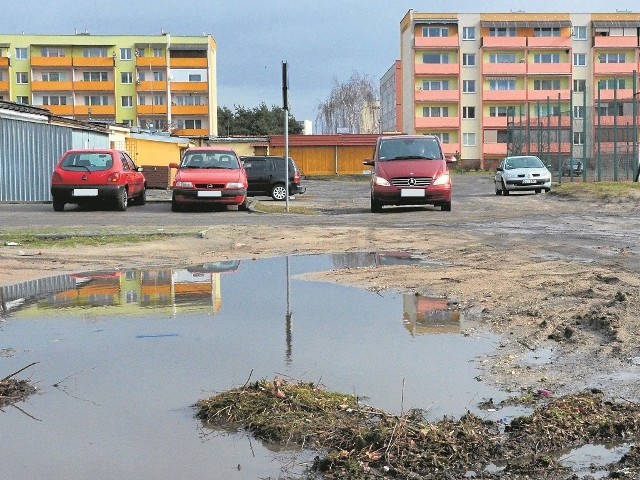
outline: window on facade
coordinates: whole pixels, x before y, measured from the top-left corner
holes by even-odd
[[[476,92],[475,81],[476,80],[463,80],[463,92],[466,93],[474,93]]]
[[[189,74],[188,77],[188,81],[191,82],[201,82],[202,80],[202,75],[200,74]]]
[[[27,59],[28,57],[28,50],[29,49],[20,47],[15,49],[15,58],[18,59]]]
[[[516,54],[512,53],[493,53],[489,55],[489,63],[496,64],[512,63],[516,63]]]
[[[133,105],[133,101],[132,96],[122,96],[121,99],[121,103],[122,107],[132,107]]]
[[[16,99],[16,103],[23,104],[29,104],[29,100],[28,96],[17,96]]]
[[[431,133],[432,135],[437,136],[440,140],[442,144],[446,144],[450,143],[450,137],[449,133],[445,132],[440,132],[442,133]]]
[[[423,117],[449,117],[449,108],[445,106],[431,106],[427,107],[423,107]]]
[[[28,82],[28,73],[26,72],[16,72],[16,83],[21,84],[27,84]]]
[[[475,58],[475,54],[473,53],[464,53],[463,56],[463,65],[466,66],[475,66],[476,63]]]
[[[475,27],[463,27],[463,40],[475,40]]]
[[[489,79],[488,84],[490,90],[516,90],[516,82],[514,78],[499,78],[497,79]]]
[[[423,53],[423,64],[449,64],[449,54],[445,53]],[[195,81],[191,79],[191,74],[189,81]]]
[[[449,80],[423,80],[422,89],[425,90],[450,90],[450,84]]]
[[[65,81],[67,77],[66,76],[66,72],[42,72],[41,77],[42,81],[47,82],[52,82]]]
[[[600,89],[611,90],[620,89],[624,89],[626,84],[625,79],[611,78],[613,79],[606,79],[598,81],[597,86]]]
[[[496,37],[516,37],[516,27],[504,27],[506,28],[498,27],[490,27],[489,30],[489,36]]]
[[[535,53],[533,57],[534,63],[543,64],[560,63],[560,53]]]
[[[534,37],[560,37],[560,28],[558,27],[538,27],[534,28]]]
[[[619,53],[603,53],[599,54],[598,58],[600,63],[626,63],[626,54],[623,52]]]
[[[138,105],[146,105],[146,96],[142,95],[139,95],[138,98]]]
[[[176,105],[183,106],[198,105],[202,105],[202,97],[198,95],[180,95],[175,98]]]
[[[474,133],[463,133],[463,145],[466,146],[475,146],[476,144],[476,134]]]
[[[574,133],[573,131],[573,145],[584,145],[584,132],[579,131],[575,131]]]
[[[560,90],[560,86],[561,84],[559,79],[544,79],[542,80],[534,80],[534,90]]]
[[[490,117],[500,117],[515,116],[515,106],[492,106],[489,110]]]
[[[132,72],[121,72],[121,83],[124,84],[132,84],[133,82],[133,76]]]
[[[164,79],[164,72],[160,71],[154,71],[153,74],[153,80],[156,81],[163,81]]]
[[[86,96],[84,97],[85,105],[93,106],[108,105],[109,105],[109,100],[108,96],[92,95],[94,96]]]
[[[139,57],[144,57],[145,55],[145,49],[143,48],[137,48],[136,51],[136,56]]]
[[[145,81],[146,79],[146,74],[144,70],[138,70],[138,81]]]
[[[618,102],[612,102],[610,103],[601,103],[597,109],[597,113],[602,116],[623,116],[623,111],[624,103]]]
[[[580,79],[574,79],[573,82],[573,91],[576,92],[584,92],[586,88],[586,80]]]
[[[66,53],[66,52],[65,48],[48,47],[44,47],[42,48],[41,49],[41,56],[44,57],[65,57]]]
[[[577,26],[573,28],[573,35],[576,40],[586,40],[587,38],[587,27],[585,26]]]
[[[165,97],[162,95],[156,95],[154,96],[153,97],[153,105],[164,105],[165,103]]]
[[[475,117],[475,107],[471,106],[467,106],[463,107],[463,118],[466,119],[474,119]]]
[[[576,119],[580,118],[584,118],[585,111],[585,107],[583,106],[574,106],[573,109],[573,118],[577,118]]]
[[[120,59],[123,60],[132,60],[132,49],[130,48],[121,48],[120,51]]]
[[[163,49],[159,48],[153,48],[153,57],[160,58],[164,56],[163,51]]]
[[[574,53],[573,56],[573,65],[576,66],[586,66],[586,54],[578,53]]]
[[[186,119],[184,120],[180,120],[179,119],[178,124],[180,128],[189,129],[201,129],[202,127],[202,121],[198,119]]]
[[[83,49],[82,56],[88,58],[106,57],[108,56],[107,52],[107,48],[101,47],[84,47]]]
[[[106,72],[97,71],[93,71],[91,72],[83,72],[83,80],[86,81],[98,81],[96,82],[104,81],[108,81],[108,73]]]
[[[41,104],[46,105],[67,105],[67,97],[65,96],[43,96],[42,99],[43,103]]]
[[[544,103],[540,105],[539,112],[537,109],[536,113],[539,117],[550,116],[559,116],[561,113],[561,111],[556,103],[548,106]]]
[[[449,37],[449,31],[448,27],[428,26],[430,27],[422,27],[422,37]]]

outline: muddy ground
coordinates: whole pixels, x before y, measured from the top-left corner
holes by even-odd
[[[498,349],[483,361],[482,380],[517,393],[543,388],[559,396],[597,387],[608,397],[640,404],[640,279],[638,198],[632,194],[607,198],[532,194],[501,197],[493,195],[490,177],[457,177],[455,181],[454,210],[450,213],[428,208],[406,209],[375,215],[368,212],[367,184],[357,182],[358,195],[320,194],[322,188],[345,190],[344,186],[315,182],[306,195],[299,196],[293,205],[305,207],[316,214],[277,214],[240,216],[240,212],[218,212],[213,216],[189,214],[200,226],[189,225],[193,234],[156,241],[124,245],[28,248],[0,246],[0,281],[2,285],[59,273],[121,267],[194,264],[223,259],[244,259],[291,254],[362,251],[408,251],[422,254],[439,263],[435,266],[392,266],[373,268],[354,268],[318,273],[314,277],[376,290],[391,289],[441,295],[457,302],[467,319],[472,319],[469,335],[487,329],[503,335]],[[157,208],[157,219],[148,221],[170,232],[172,218],[166,205],[146,205],[152,216]],[[8,216],[19,207],[3,206],[0,215]],[[42,206],[42,220],[51,218],[50,206]],[[137,214],[129,209],[127,223]],[[73,213],[64,213],[62,219],[72,218]],[[111,231],[110,226],[91,228]],[[538,356],[541,361],[524,361]]]

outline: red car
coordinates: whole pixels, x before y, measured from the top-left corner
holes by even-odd
[[[450,211],[452,186],[448,166],[455,158],[445,159],[438,136],[430,135],[395,135],[378,137],[373,160],[366,160],[362,163],[372,166],[371,179],[371,212],[381,212],[383,205],[431,205],[438,206],[444,211]]]
[[[170,168],[178,168],[173,182],[172,205],[172,211],[180,211],[185,206],[208,205],[236,205],[242,210],[247,210],[247,190],[248,186],[246,172],[241,163],[236,152],[230,149],[210,147],[194,147],[186,150],[180,164],[171,163]]]
[[[130,200],[141,205],[146,203],[146,181],[141,168],[136,165],[126,152],[112,149],[78,149],[66,151],[58,162],[53,172],[51,180],[51,191],[54,211],[63,211],[66,203],[83,204],[106,202],[111,203],[117,210],[126,211]]]

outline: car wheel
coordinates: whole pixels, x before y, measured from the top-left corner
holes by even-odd
[[[272,187],[271,194],[272,198],[277,201],[282,201],[286,199],[286,189],[284,185],[282,184],[277,184]]]
[[[550,191],[551,189],[550,188],[546,188],[544,189],[545,193],[551,192]]]
[[[57,212],[63,211],[64,210],[65,202],[55,198],[53,200],[53,210]]]
[[[503,196],[505,196],[509,195],[509,191],[507,190],[505,184],[504,186],[504,182],[502,182],[502,189],[501,191]]]
[[[137,198],[137,202],[136,203],[140,205],[145,205],[146,203],[146,186],[145,188],[144,186],[142,191]]]
[[[502,194],[502,190],[498,187],[498,184],[494,182],[495,191],[495,195],[500,195]]]
[[[441,211],[451,211],[451,202],[447,202],[447,203],[441,205]]]
[[[118,194],[116,200],[116,209],[119,211],[126,211],[128,206],[128,193],[126,188],[123,188],[118,191]]]
[[[371,199],[371,212],[374,213],[381,213],[383,204],[372,196]]]
[[[541,189],[535,189],[535,194],[537,194],[541,193]]]
[[[178,203],[175,198],[175,194],[172,196],[171,209],[174,212],[180,212],[182,209],[180,205]]]
[[[238,205],[238,209],[242,211],[247,211],[248,209],[248,198],[246,195],[242,203]]]

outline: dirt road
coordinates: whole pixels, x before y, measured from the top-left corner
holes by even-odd
[[[315,214],[265,214],[238,212],[201,212],[171,214],[167,203],[155,202],[125,212],[70,211],[54,215],[50,205],[0,205],[0,220],[4,233],[24,230],[74,232],[93,234],[117,232],[175,232],[187,230],[194,234],[132,245],[109,244],[105,247],[31,248],[27,246],[0,246],[1,285],[58,273],[113,267],[196,264],[219,259],[240,259],[287,254],[356,251],[409,251],[426,255],[440,266],[395,266],[338,270],[316,275],[327,280],[376,289],[396,289],[442,295],[458,302],[467,317],[477,319],[477,330],[489,329],[502,335],[501,346],[485,365],[484,380],[515,392],[543,388],[559,395],[597,387],[607,396],[640,403],[640,279],[638,198],[567,198],[552,194],[495,196],[490,176],[462,175],[454,177],[453,212],[443,212],[433,208],[403,208],[372,215],[368,210],[368,184],[363,181],[308,181],[307,193],[294,200],[291,206],[304,207]]]

